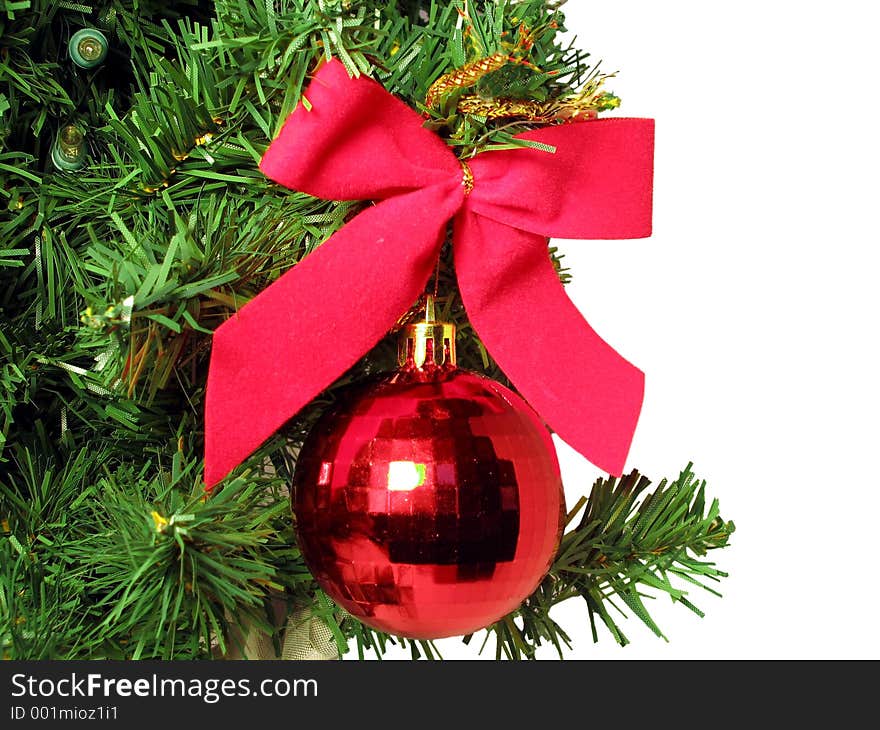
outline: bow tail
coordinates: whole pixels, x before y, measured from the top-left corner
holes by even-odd
[[[287,421],[376,344],[421,294],[432,272],[446,226],[461,201],[461,195],[450,194],[450,186],[434,186],[390,198],[360,214],[218,328],[214,333],[206,399],[205,483],[209,490]]]
[[[458,215],[455,236],[455,264],[462,296],[470,320],[489,351],[523,396],[559,436],[603,470],[618,476],[622,473],[640,411],[644,392],[644,375],[603,340],[584,319],[566,295],[547,252],[547,238],[498,223],[476,213]]]

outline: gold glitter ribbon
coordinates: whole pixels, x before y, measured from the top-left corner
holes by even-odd
[[[464,188],[466,196],[471,194],[474,188],[475,179],[472,171],[468,163],[462,160],[460,162],[463,174],[462,177],[462,184]]]
[[[426,96],[426,107],[432,108],[440,104],[443,98],[455,90],[468,88],[472,86],[485,76],[504,67],[512,59],[507,53],[499,52],[490,56],[471,62],[440,77],[431,85]]]

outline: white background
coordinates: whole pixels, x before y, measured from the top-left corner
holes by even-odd
[[[620,649],[606,633],[593,645],[584,604],[574,599],[553,614],[576,642],[567,659],[689,658],[880,658],[877,623],[880,504],[878,362],[877,209],[880,204],[877,16],[869,2],[617,0],[605,3],[571,0],[565,8],[570,29],[607,71],[621,71],[607,86],[623,98],[622,116],[653,116],[657,121],[654,237],[643,241],[560,242],[575,279],[568,293],[602,336],[647,373],[647,396],[628,464],[652,478],[674,477],[689,460],[737,527],[730,547],[713,555],[730,577],[721,583],[722,599],[694,591],[690,597],[708,614],[703,619],[661,597],[649,606],[671,642],[657,639],[633,617],[623,623],[632,644]],[[565,446],[559,446],[569,504],[588,489],[600,472]],[[476,650],[454,639],[438,642],[446,658],[476,658]],[[540,657],[556,657],[549,646]]]

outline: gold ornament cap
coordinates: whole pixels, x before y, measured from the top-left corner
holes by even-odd
[[[400,333],[398,344],[398,361],[400,366],[421,369],[428,367],[445,367],[452,368],[456,366],[455,325],[448,322],[437,322],[435,312],[435,301],[433,296],[427,295],[425,305],[424,318],[404,325]]]

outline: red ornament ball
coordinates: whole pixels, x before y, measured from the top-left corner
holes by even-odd
[[[495,381],[454,367],[406,368],[348,390],[314,428],[301,450],[294,479],[294,504],[299,542],[307,564],[326,594],[369,626],[396,635],[422,640],[467,634],[489,625],[518,607],[546,575],[557,550],[563,527],[564,501],[558,462],[549,432],[530,407],[518,396]]]

